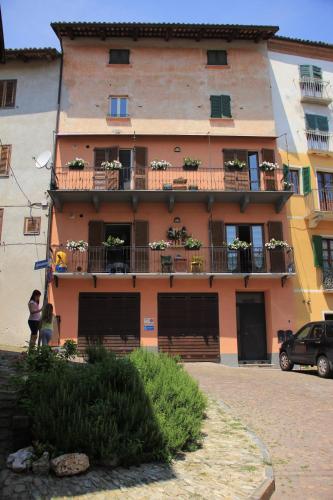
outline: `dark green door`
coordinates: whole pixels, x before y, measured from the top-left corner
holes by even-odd
[[[238,357],[239,362],[244,362],[267,361],[266,327],[264,293],[258,292],[240,292],[236,294],[237,323]]]

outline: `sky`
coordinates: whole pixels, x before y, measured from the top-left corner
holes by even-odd
[[[39,47],[59,47],[59,42],[50,26],[50,22],[59,21],[147,22],[167,22],[237,24],[267,24],[281,27],[278,35],[333,43],[333,31],[332,27],[333,13],[333,0],[191,0],[82,0],[0,0],[1,5],[6,48]]]

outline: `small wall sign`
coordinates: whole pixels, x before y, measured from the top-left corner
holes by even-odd
[[[153,318],[149,318],[145,317],[144,320],[144,330],[147,331],[153,331],[154,329],[154,320]]]

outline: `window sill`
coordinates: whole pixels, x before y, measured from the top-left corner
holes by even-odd
[[[131,119],[131,117],[115,117],[108,115],[106,117],[107,122],[127,123],[130,123]]]
[[[9,174],[0,174],[0,179],[5,178],[9,179],[7,178],[9,178]]]
[[[106,67],[117,68],[132,68],[132,64],[118,64],[112,63],[108,63],[107,62]]]
[[[212,122],[230,122],[234,121],[234,118],[232,117],[227,117],[215,118],[211,117],[208,119]]]
[[[205,67],[206,69],[221,70],[226,69],[230,69],[230,65],[210,65],[206,64]]]

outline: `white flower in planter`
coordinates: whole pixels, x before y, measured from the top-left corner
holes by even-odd
[[[279,165],[277,163],[273,163],[266,161],[264,161],[259,165],[262,170],[267,171],[273,171],[279,168]]]
[[[88,243],[82,240],[76,241],[72,240],[68,240],[66,244],[66,249],[73,252],[75,251],[84,252],[86,251],[88,247]]]
[[[172,167],[171,163],[164,160],[155,160],[150,163],[151,170],[168,170],[166,169]]]
[[[242,169],[246,167],[246,163],[241,161],[237,159],[235,160],[226,161],[224,165],[228,168],[235,168]]]
[[[165,250],[165,249],[170,247],[171,246],[170,242],[162,240],[158,241],[149,243],[149,247],[153,250]]]
[[[289,244],[285,241],[281,240],[277,240],[273,238],[267,243],[265,243],[265,248],[269,250],[281,249],[286,248],[284,249],[290,250],[291,248]]]
[[[101,167],[105,170],[120,170],[122,169],[122,165],[120,161],[116,160],[112,160],[114,161],[106,161],[101,163]]]

